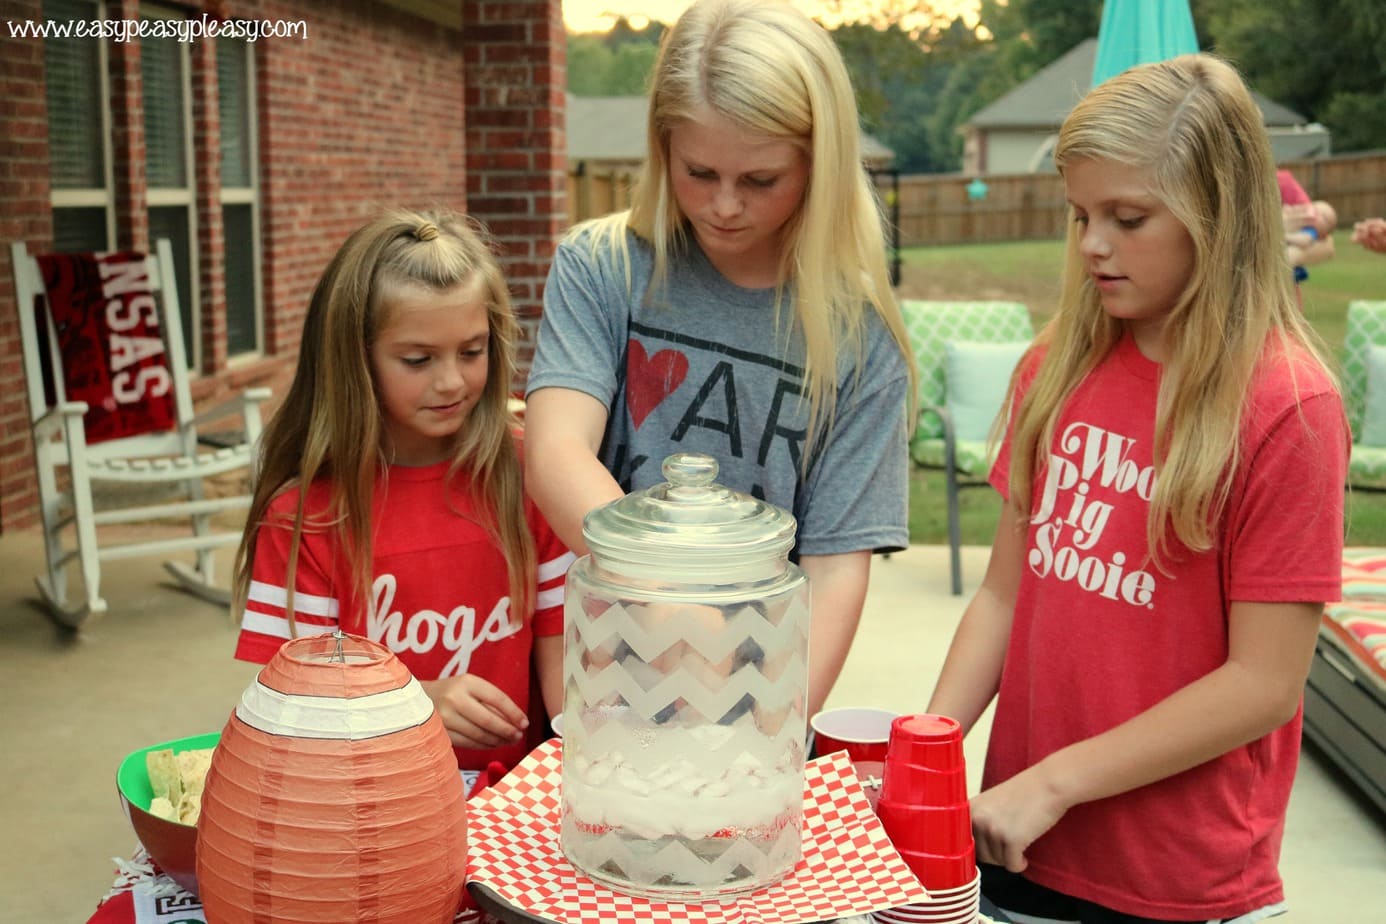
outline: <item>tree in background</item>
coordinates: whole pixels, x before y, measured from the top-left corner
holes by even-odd
[[[833,35],[852,76],[863,129],[895,152],[894,166],[904,173],[926,173],[949,169],[934,158],[928,136],[927,118],[933,102],[947,76],[946,71],[925,47],[896,24],[879,29],[863,22],[837,27]]]
[[[1198,0],[1193,6],[1195,21],[1205,24],[1213,50],[1235,62],[1255,90],[1330,128],[1334,151],[1343,152],[1386,147],[1386,15],[1381,0],[1245,0]]]
[[[577,97],[645,95],[659,42],[665,29],[663,24],[653,21],[645,29],[636,29],[622,16],[608,32],[570,34],[567,38],[568,72],[568,90]]]
[[[904,173],[952,172],[960,169],[962,146],[958,128],[971,116],[1085,40],[1098,35],[1103,0],[980,0],[977,29],[941,15],[929,0],[884,0],[867,15],[858,0],[819,0],[826,21],[841,21],[852,15],[867,16],[832,29],[855,84],[864,129],[896,152],[896,166]],[[1386,147],[1386,17],[1378,0],[1190,0],[1200,45],[1230,58],[1259,92],[1331,128],[1336,152]],[[569,90],[578,96],[643,95],[664,26],[656,22],[640,30],[621,18],[610,32],[569,35]]]

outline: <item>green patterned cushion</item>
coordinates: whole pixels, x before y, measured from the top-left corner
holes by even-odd
[[[1362,426],[1356,434],[1356,440],[1365,446],[1376,447],[1386,447],[1386,346],[1372,344],[1367,347],[1367,385],[1363,405]]]
[[[1354,434],[1360,434],[1363,422],[1367,381],[1367,349],[1374,344],[1386,344],[1386,301],[1352,301],[1347,308],[1342,371],[1345,402],[1349,421]]]
[[[977,478],[983,478],[988,475],[996,453],[988,453],[986,441],[955,441],[956,463],[959,473]],[[914,463],[927,468],[943,468],[945,464],[944,451],[945,444],[942,438],[931,438],[915,437],[910,444],[910,453]]]
[[[1035,334],[1027,306],[1017,302],[989,301],[948,302],[904,299],[901,308],[918,369],[919,379],[918,399],[920,409],[942,406],[946,403],[945,360],[945,343],[949,341],[998,342],[1030,341]],[[917,423],[916,438],[927,439],[941,437],[942,431],[937,415],[922,413]]]
[[[1378,447],[1370,447],[1360,444],[1354,444],[1351,449],[1348,474],[1348,483],[1354,487],[1367,488],[1386,489],[1386,448]]]

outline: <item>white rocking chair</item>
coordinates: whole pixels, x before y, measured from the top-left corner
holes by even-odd
[[[216,531],[211,517],[221,512],[249,507],[250,493],[214,498],[204,496],[204,478],[245,468],[253,480],[255,449],[261,429],[260,403],[270,396],[269,388],[251,388],[217,407],[195,416],[191,399],[171,249],[167,240],[157,242],[157,257],[145,257],[170,375],[176,413],[176,429],[122,437],[88,445],[84,419],[89,405],[67,399],[57,332],[46,304],[36,310],[36,298],[46,294],[39,263],[20,242],[11,246],[46,555],[46,573],[35,579],[43,602],[58,622],[75,629],[107,610],[100,589],[102,561],[187,550],[195,551],[194,562],[168,561],[164,566],[181,587],[204,599],[227,606],[230,590],[213,584],[214,550],[240,542],[241,529]],[[191,534],[137,539],[99,536],[98,527],[149,521],[178,523]],[[238,446],[199,448],[198,428],[234,413],[244,418]],[[93,481],[109,481],[132,486],[131,495],[171,490],[173,499],[117,507],[112,502],[121,491],[108,489],[93,497]],[[68,592],[68,569],[77,563],[84,587],[80,594]],[[75,541],[70,547],[64,535],[68,526],[74,527]]]

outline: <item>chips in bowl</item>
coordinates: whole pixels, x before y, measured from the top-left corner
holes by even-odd
[[[185,890],[196,893],[195,863],[196,827],[203,782],[212,753],[220,738],[219,731],[152,745],[133,752],[123,760],[118,770],[117,781],[122,806],[139,840],[154,863]]]
[[[200,812],[201,797],[214,748],[189,749],[175,753],[172,748],[159,748],[145,752],[146,768],[153,795],[148,808],[151,814],[186,825],[196,825]]]

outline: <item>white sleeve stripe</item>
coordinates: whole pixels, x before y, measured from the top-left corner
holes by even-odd
[[[541,591],[537,594],[536,603],[536,610],[542,610],[561,605],[564,600],[564,589],[560,587],[555,589]]]
[[[247,609],[242,612],[241,625],[243,631],[284,639],[291,638],[288,621],[283,615],[276,615],[259,612],[251,609]],[[298,636],[304,636],[306,629],[329,629],[335,626],[335,621],[313,618],[296,619]]]
[[[567,552],[561,556],[540,564],[538,570],[538,582],[542,584],[566,573],[577,557],[571,552]]]
[[[287,620],[281,617],[270,616],[247,609],[242,615],[241,630],[271,637],[286,639],[290,637],[289,628]]]
[[[296,613],[327,617],[333,619],[338,618],[338,601],[333,598],[296,591],[294,595],[294,608]],[[288,608],[288,597],[286,589],[282,587],[257,581],[252,581],[248,590],[247,602],[257,602],[283,610]]]

